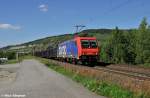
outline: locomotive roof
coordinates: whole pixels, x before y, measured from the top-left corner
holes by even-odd
[[[81,40],[79,39],[84,40],[96,40],[96,37],[76,37],[70,40],[65,41],[57,45],[61,45],[67,43],[71,41],[74,41],[76,39],[77,40]]]

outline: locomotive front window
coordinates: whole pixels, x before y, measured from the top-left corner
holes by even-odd
[[[82,48],[97,48],[97,44],[96,40],[81,40],[81,44]]]
[[[89,48],[90,45],[89,40],[81,40],[81,44],[82,48]]]
[[[97,44],[96,40],[90,40],[90,47],[93,48],[97,48]]]

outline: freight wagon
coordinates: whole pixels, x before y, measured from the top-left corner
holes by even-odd
[[[51,48],[53,47],[46,49],[48,50],[40,51],[36,51],[35,54],[34,52],[35,56],[46,58],[52,59],[56,59],[57,57],[57,48]]]

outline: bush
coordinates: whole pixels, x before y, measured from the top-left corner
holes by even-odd
[[[8,58],[9,60],[14,59],[16,59],[16,53],[15,52],[7,51],[0,51],[0,58]]]

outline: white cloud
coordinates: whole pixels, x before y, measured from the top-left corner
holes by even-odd
[[[42,4],[39,6],[40,11],[45,12],[49,11],[48,10],[48,5]]]
[[[11,24],[0,24],[0,29],[7,29],[18,30],[22,28],[20,26],[16,26]]]

